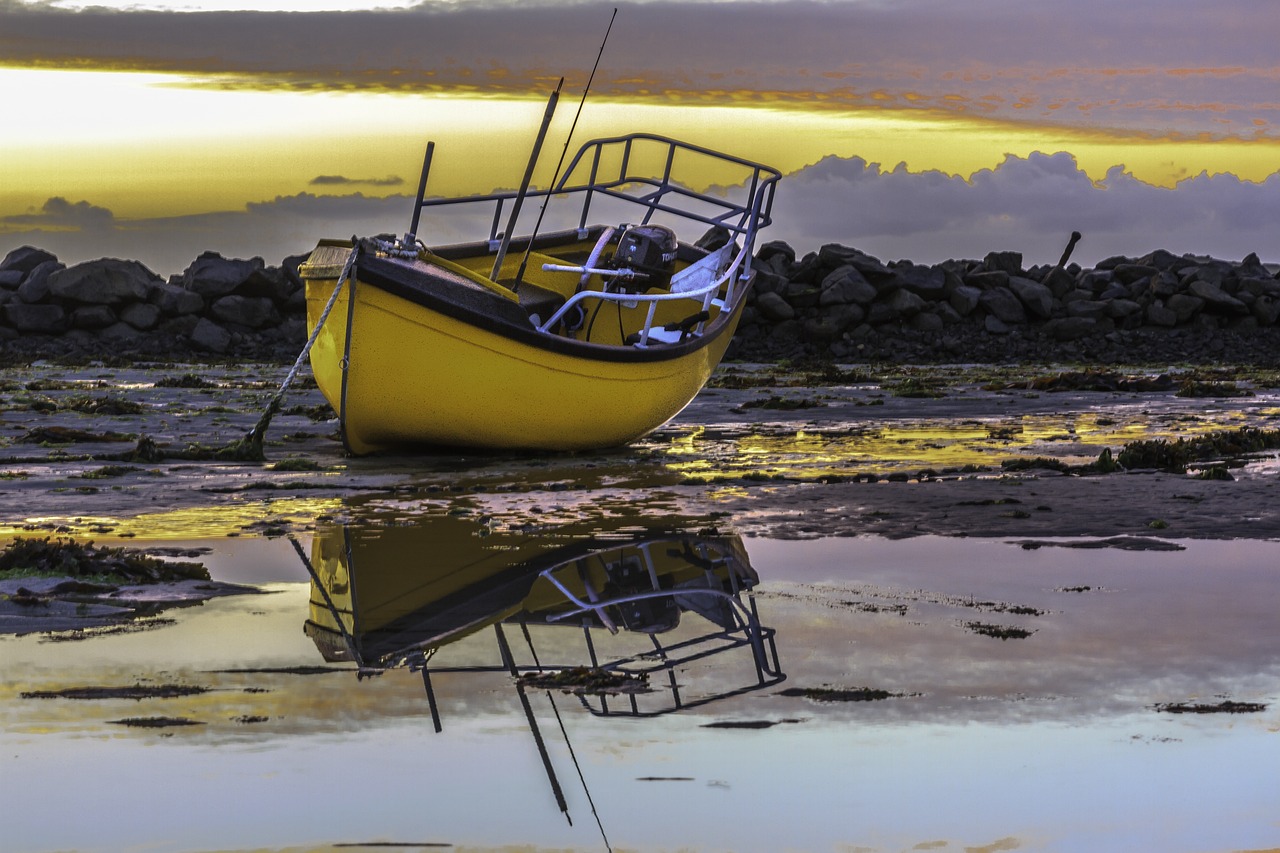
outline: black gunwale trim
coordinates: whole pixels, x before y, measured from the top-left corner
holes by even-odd
[[[538,332],[517,304],[498,295],[486,291],[479,285],[462,284],[456,281],[457,274],[444,270],[438,276],[415,269],[406,262],[362,252],[357,264],[359,282],[481,329],[542,350],[594,361],[645,363],[675,360],[709,346],[727,330],[733,317],[740,312],[745,302],[745,289],[741,294],[732,312],[720,312],[703,335],[684,342],[647,347],[622,347],[583,342]]]

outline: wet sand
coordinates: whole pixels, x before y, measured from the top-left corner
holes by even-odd
[[[948,535],[1037,537],[1280,538],[1280,455],[1274,450],[1231,462],[1232,482],[1147,470],[1068,477],[1049,469],[1009,470],[1010,463],[1043,457],[1079,466],[1137,439],[1190,437],[1248,426],[1274,430],[1280,422],[1280,383],[1275,375],[1219,370],[1243,396],[1178,397],[1172,389],[1157,392],[1031,391],[1028,383],[1057,369],[905,369],[874,374],[853,371],[829,384],[815,384],[813,374],[732,365],[674,421],[633,446],[609,452],[526,457],[465,452],[355,458],[344,456],[330,409],[315,388],[292,391],[269,431],[266,464],[169,459],[157,463],[112,461],[147,435],[165,452],[226,446],[248,432],[285,372],[271,365],[233,369],[180,367],[120,370],[43,367],[8,372],[0,415],[0,535],[64,534],[95,537],[196,538],[304,530],[352,496],[377,494],[434,501],[465,501],[506,517],[584,505],[628,505],[689,514],[720,513],[743,534],[775,537]],[[205,388],[159,387],[194,375]],[[922,385],[938,397],[899,396]]]

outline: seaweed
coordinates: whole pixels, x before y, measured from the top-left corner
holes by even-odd
[[[154,583],[186,579],[210,580],[207,568],[200,563],[174,562],[155,558],[133,549],[95,547],[91,542],[82,544],[71,539],[51,538],[20,538],[13,540],[0,554],[0,574],[13,577],[32,576],[58,576],[106,578],[118,579],[131,583]]]

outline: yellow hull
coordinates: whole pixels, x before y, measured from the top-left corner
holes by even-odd
[[[344,443],[356,455],[418,445],[504,449],[571,451],[621,446],[645,435],[674,417],[698,394],[721,359],[736,327],[742,299],[729,314],[707,325],[710,331],[695,343],[637,352],[636,348],[547,335],[513,335],[505,327],[447,313],[402,297],[357,273],[353,290],[344,287],[309,354],[318,386],[341,417]],[[309,329],[314,329],[338,282],[334,269],[317,264],[305,269]],[[625,325],[620,308],[616,325],[611,315],[600,327]],[[663,310],[679,311],[673,303],[664,303]],[[321,244],[331,255],[337,246]]]

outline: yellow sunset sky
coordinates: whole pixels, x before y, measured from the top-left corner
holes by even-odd
[[[571,146],[596,136],[641,129],[666,134],[768,163],[785,174],[773,236],[806,251],[833,240],[919,261],[1013,247],[1031,256],[1056,254],[1071,229],[1085,232],[1082,252],[1139,254],[1157,247],[1229,257],[1250,251],[1280,261],[1280,203],[1280,19],[1264,0],[1052,4],[1035,0],[792,0],[776,3],[722,0],[698,3],[633,2],[621,6]],[[425,141],[437,142],[430,192],[444,195],[516,186],[549,91],[561,75],[567,83],[546,150],[559,154],[614,5],[586,0],[394,3],[102,2],[0,0],[0,92],[7,118],[0,126],[0,252],[28,243],[50,248],[67,262],[107,254],[140,258],[166,274],[205,249],[277,260],[326,236],[404,229]],[[557,157],[544,155],[538,179],[547,181]]]

